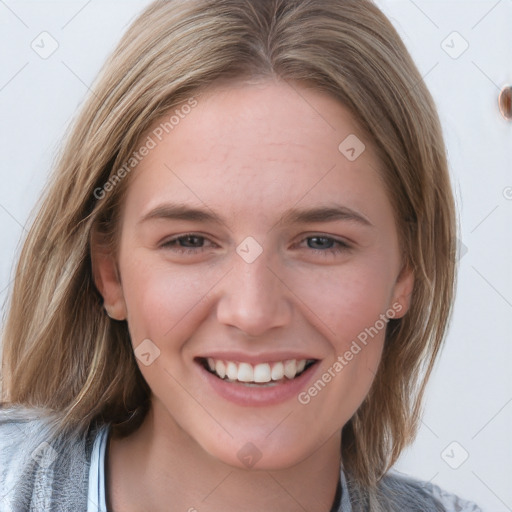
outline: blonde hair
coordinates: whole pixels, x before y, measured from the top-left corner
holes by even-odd
[[[90,96],[77,117],[25,241],[18,264],[3,339],[3,403],[43,407],[60,412],[62,429],[86,429],[92,424],[111,423],[129,433],[138,427],[149,407],[149,389],[136,364],[126,323],[109,319],[102,308],[102,297],[94,286],[90,251],[93,238],[115,250],[120,207],[131,178],[118,179],[111,191],[98,200],[94,191],[110,181],[128,159],[142,133],[157,119],[217,80],[247,77],[271,77],[309,85],[335,97],[350,110],[377,151],[383,167],[382,173],[395,214],[405,264],[414,271],[415,283],[408,315],[389,321],[382,360],[368,397],[343,429],[342,461],[359,504],[379,511],[377,484],[416,434],[425,387],[443,339],[451,311],[455,284],[455,212],[442,134],[434,103],[401,39],[389,21],[370,0],[174,0],[153,2],[132,24],[104,66]]]

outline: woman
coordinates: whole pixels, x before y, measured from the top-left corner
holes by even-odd
[[[441,132],[434,104],[401,40],[385,16],[370,1],[270,0],[155,1],[132,25],[107,63],[75,123],[20,257],[3,340],[3,407],[0,421],[2,506],[7,510],[105,510],[390,511],[479,510],[477,506],[428,484],[388,472],[415,434],[425,386],[440,348],[450,314],[455,282],[455,214]]]

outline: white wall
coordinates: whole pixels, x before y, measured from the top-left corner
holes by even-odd
[[[497,105],[498,90],[507,83],[512,84],[512,0],[477,1],[381,0],[377,2],[391,18],[414,57],[440,109],[447,144],[460,220],[460,238],[467,250],[460,259],[458,295],[447,342],[428,389],[422,427],[414,445],[402,456],[397,469],[437,484],[477,502],[488,512],[512,511],[512,373],[509,366],[512,359],[512,245],[509,228],[512,218],[512,123],[501,119]],[[42,188],[60,140],[103,61],[135,14],[148,2],[144,1],[14,1],[0,2],[0,110],[2,114],[0,126],[0,302],[4,301],[11,287],[12,268],[24,226]],[[45,30],[59,43],[56,53],[43,60],[30,46],[35,38],[40,51],[51,49],[52,41],[45,35],[44,48],[39,34]]]
[[[496,512],[512,510],[512,376],[510,369],[512,358],[512,245],[510,234],[512,215],[512,122],[505,121],[499,113],[497,101],[500,88],[512,82],[512,1],[399,1],[382,0],[377,3],[392,19],[415,59],[439,107],[447,144],[460,220],[460,237],[467,250],[460,260],[458,291],[453,319],[445,347],[429,388],[422,428],[415,444],[401,459],[397,469],[419,476],[476,501],[486,510]],[[447,462],[455,466],[463,460],[465,450],[469,456],[458,469],[452,469]],[[454,441],[458,443],[454,448],[444,449]],[[466,51],[456,58],[467,44]]]

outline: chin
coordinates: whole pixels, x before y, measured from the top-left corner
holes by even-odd
[[[285,439],[279,438],[269,441],[267,434],[257,436],[247,436],[246,441],[240,438],[221,443],[213,439],[208,446],[202,446],[212,457],[225,464],[240,469],[255,471],[275,471],[288,469],[302,462],[310,456],[314,449],[309,450],[299,449],[299,443],[304,440],[304,436],[294,439],[289,436]]]

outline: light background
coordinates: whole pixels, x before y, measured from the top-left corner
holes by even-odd
[[[512,340],[512,244],[510,234],[512,214],[512,124],[500,116],[497,100],[500,88],[512,82],[512,0],[484,1],[379,0],[378,4],[389,16],[406,43],[438,105],[446,140],[460,223],[461,256],[459,263],[458,295],[446,344],[428,388],[421,430],[414,445],[405,452],[396,467],[400,471],[437,484],[479,504],[487,512],[512,511]],[[5,301],[11,288],[14,263],[29,215],[39,196],[61,140],[103,62],[133,18],[148,1],[0,1],[0,236],[0,301],[5,315]],[[56,52],[44,60],[31,48],[45,38],[47,50],[52,41],[40,33],[46,31],[59,43]]]

